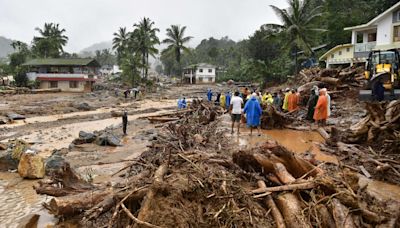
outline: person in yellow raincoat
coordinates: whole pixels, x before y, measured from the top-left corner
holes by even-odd
[[[269,93],[268,93],[266,102],[268,102],[266,103],[270,105],[273,104],[273,96]]]
[[[288,88],[284,91],[286,91],[285,94],[283,105],[282,107],[283,111],[287,111],[288,109],[288,100],[289,96],[291,93],[289,88]]]
[[[227,107],[226,106],[226,98],[224,93],[221,93],[220,100],[220,106],[223,108]]]

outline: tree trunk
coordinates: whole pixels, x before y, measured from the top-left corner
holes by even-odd
[[[348,208],[341,204],[340,201],[334,198],[333,200],[332,198],[332,208],[333,216],[335,221],[336,227],[351,228],[355,227],[355,225]]]
[[[291,228],[300,228],[298,227],[304,228],[311,227],[304,216],[303,215],[301,204],[297,197],[292,193],[283,193],[278,196],[276,200],[278,208],[279,208],[284,218],[286,225],[286,227]]]

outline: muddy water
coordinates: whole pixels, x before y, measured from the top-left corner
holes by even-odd
[[[1,220],[0,227],[17,227],[20,220],[24,217],[30,214],[36,214],[40,215],[38,227],[46,227],[56,222],[55,218],[48,214],[41,204],[50,199],[49,197],[38,195],[35,192],[32,187],[37,181],[22,180],[17,173],[6,173],[0,172],[0,222]]]

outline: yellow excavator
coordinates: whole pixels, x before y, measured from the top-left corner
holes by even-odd
[[[385,93],[384,100],[392,100],[400,98],[400,58],[399,51],[395,49],[390,50],[383,51],[379,50],[370,52],[366,65],[365,76],[368,81],[367,87],[368,88],[364,90],[360,90],[359,98],[363,101],[367,101],[376,100],[375,92],[374,91],[376,87],[376,83],[382,83],[385,89]]]

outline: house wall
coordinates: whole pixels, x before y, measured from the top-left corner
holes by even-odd
[[[354,47],[343,47],[339,49],[338,49],[331,53],[327,56],[327,61],[329,62],[336,61],[344,59],[349,59],[353,58],[354,54]],[[340,53],[341,51],[341,55],[339,55]],[[334,55],[333,57],[331,56]]]
[[[197,84],[202,83],[215,83],[216,72],[215,68],[213,68],[199,67],[196,71],[195,73],[196,81]],[[203,72],[200,72],[200,69],[203,69]],[[209,72],[210,68],[212,71],[213,72]]]
[[[388,15],[378,22],[377,31],[377,45],[385,45],[393,43],[392,40],[393,40],[392,35],[393,25],[392,18],[393,20],[392,16]]]
[[[70,88],[70,82],[68,81],[58,81],[58,87],[56,87],[62,90],[60,91],[71,92],[85,92],[85,84],[88,82],[82,81],[77,81],[78,85],[77,84],[77,88]],[[51,88],[50,85],[50,81],[41,81],[40,86],[41,89],[47,89]]]

